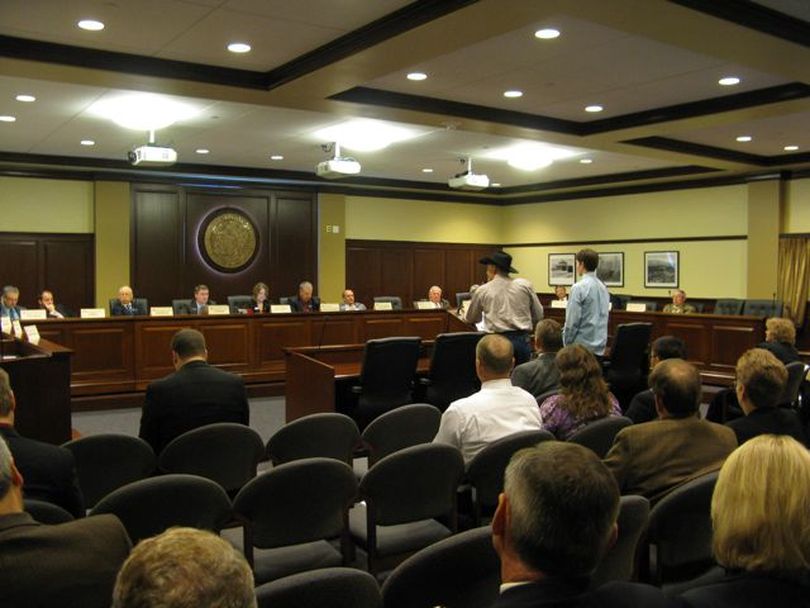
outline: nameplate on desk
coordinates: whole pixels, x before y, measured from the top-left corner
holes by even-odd
[[[339,303],[323,303],[323,301],[320,305],[320,312],[340,312]]]
[[[47,319],[47,311],[43,309],[33,309],[29,310],[21,310],[20,315],[22,320],[39,319]]]
[[[629,312],[646,312],[647,306],[645,303],[638,303],[628,302],[625,309]]]
[[[393,306],[391,302],[375,302],[374,304],[374,308],[372,308],[376,311],[384,310],[389,311],[393,310]]]
[[[290,304],[272,304],[270,307],[270,312],[274,314],[281,313],[279,314],[287,313],[291,313],[292,311]]]
[[[552,300],[550,304],[551,308],[564,309],[567,307],[567,300]]]
[[[434,303],[430,301],[416,301],[414,303],[416,308],[420,310],[431,310],[436,308]]]
[[[17,337],[22,338],[24,334],[19,318],[12,321],[12,326],[13,334]]]
[[[0,317],[0,321],[2,328],[2,333],[7,334],[11,334],[12,326],[11,320],[8,316]]]
[[[81,308],[80,311],[80,318],[105,318],[106,314],[106,310],[103,308]]]
[[[25,326],[24,330],[29,342],[35,345],[39,343],[40,339],[40,335],[37,327],[34,324]]]
[[[150,316],[157,317],[173,317],[173,308],[170,306],[151,306],[150,309]]]
[[[210,305],[207,307],[208,315],[226,315],[230,314],[230,307],[226,303],[221,305]]]

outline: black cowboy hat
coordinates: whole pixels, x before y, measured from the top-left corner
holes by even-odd
[[[512,260],[512,256],[502,251],[497,251],[490,256],[484,257],[478,261],[482,264],[491,264],[508,273],[517,273],[518,271],[511,266]]]

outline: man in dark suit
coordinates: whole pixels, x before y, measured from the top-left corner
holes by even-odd
[[[504,486],[492,524],[493,543],[501,563],[501,593],[492,608],[520,608],[553,607],[578,608],[593,607],[610,608],[623,606],[652,608],[667,606],[669,602],[658,588],[632,583],[609,583],[594,590],[588,590],[589,577],[618,536],[619,491],[611,474],[592,451],[582,446],[565,442],[543,442],[537,446],[516,452],[506,469]]]
[[[10,385],[8,374],[0,368],[0,436],[5,439],[19,469],[26,479],[25,497],[53,503],[63,508],[77,518],[83,517],[85,513],[83,499],[78,482],[73,454],[65,448],[20,436],[14,428],[15,408],[15,397]]]
[[[537,353],[537,357],[530,361],[517,366],[513,371],[511,378],[512,384],[530,392],[535,398],[559,386],[559,371],[555,362],[556,353],[562,348],[562,327],[558,322],[552,319],[544,319],[536,324],[534,336],[535,349]]]
[[[112,304],[111,311],[111,316],[132,316],[147,315],[148,311],[144,309],[142,303],[134,300],[134,295],[131,287],[125,285],[120,288],[118,292],[118,301]]]
[[[673,336],[661,336],[653,342],[650,355],[650,369],[654,369],[657,364],[664,360],[676,358],[686,360],[687,355],[685,343],[680,339]],[[629,418],[635,423],[647,422],[657,419],[658,415],[655,405],[655,399],[651,388],[640,392],[634,396],[624,415]]]
[[[61,319],[68,317],[74,316],[73,313],[61,304],[56,304],[54,300],[54,294],[48,289],[41,291],[38,301],[39,308],[47,311],[47,317]]]
[[[187,431],[206,425],[219,422],[231,422],[249,425],[249,408],[244,384],[241,378],[209,365],[207,361],[207,351],[204,337],[200,332],[192,329],[182,329],[174,335],[171,345],[173,362],[176,372],[165,378],[151,383],[147,388],[140,426],[140,437],[150,443],[157,454],[173,439]]]
[[[203,284],[195,285],[194,292],[194,297],[178,311],[181,314],[202,315],[207,314],[209,305],[214,305],[217,303],[210,299],[210,291],[207,285]]]
[[[726,424],[735,432],[740,445],[760,434],[770,434],[789,435],[804,445],[808,445],[808,440],[797,413],[790,409],[778,407],[787,381],[787,371],[784,364],[772,353],[761,348],[747,350],[738,360],[736,367],[736,395],[745,415]]]
[[[2,296],[0,299],[0,316],[7,317],[12,321],[21,319],[21,312],[25,308],[18,305],[20,289],[12,285],[3,286]]]
[[[101,515],[57,525],[41,525],[24,512],[22,495],[23,479],[4,440],[0,437],[0,606],[7,607],[27,606],[45,608],[109,608],[116,574],[129,553],[130,541],[120,521],[114,515]]]
[[[299,286],[298,295],[288,299],[293,312],[317,312],[320,308],[320,299],[313,296],[313,285],[308,281],[302,281]]]

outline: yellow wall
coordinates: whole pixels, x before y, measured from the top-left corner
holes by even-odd
[[[42,179],[36,178],[0,177],[0,229],[4,232],[71,233],[94,233],[93,200],[93,183],[89,181]]]
[[[96,306],[106,308],[109,298],[116,296],[119,286],[130,283],[130,190],[128,182],[95,182],[95,223],[96,227],[95,244],[96,272]]]
[[[748,185],[748,240],[747,297],[763,299],[775,298],[777,287],[780,217],[782,182],[775,180],[756,181]]]
[[[345,196],[336,194],[321,194],[318,199],[319,251],[318,280],[319,296],[323,302],[340,302],[345,284],[345,241],[346,237],[345,204]]]
[[[810,179],[803,179],[799,180],[791,180],[786,183],[786,195],[783,207],[783,215],[781,231],[785,233],[810,233]]]

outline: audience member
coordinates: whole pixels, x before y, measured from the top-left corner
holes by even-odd
[[[786,365],[791,362],[800,361],[801,359],[795,347],[796,335],[795,324],[789,319],[777,317],[773,317],[766,320],[766,340],[758,345],[758,348],[767,349],[776,356],[780,361]]]
[[[21,319],[21,312],[25,308],[18,305],[20,291],[18,287],[9,285],[3,287],[2,296],[0,299],[0,316],[7,317],[12,321]]]
[[[598,253],[591,249],[582,249],[576,255],[576,269],[581,278],[572,287],[568,301],[563,332],[564,345],[581,344],[600,358],[604,354],[607,342],[607,335],[609,304],[609,295],[605,286],[597,277],[595,272],[599,261]]]
[[[118,300],[112,304],[111,311],[111,316],[129,316],[144,315],[149,314],[141,302],[134,300],[133,289],[126,285],[119,288],[118,295]]]
[[[460,448],[466,464],[490,442],[520,431],[541,429],[541,417],[534,397],[524,390],[511,384],[510,373],[514,364],[514,354],[511,342],[501,335],[486,335],[478,343],[476,349],[476,373],[481,382],[481,390],[468,397],[454,401],[442,415],[440,426],[434,442],[445,443]]]
[[[25,478],[25,497],[45,501],[58,505],[77,518],[83,517],[85,512],[82,494],[78,482],[73,454],[65,448],[21,436],[14,428],[16,401],[7,372],[0,368],[0,436],[4,438],[14,457],[17,466]]]
[[[251,304],[252,308],[252,312],[257,314],[270,312],[269,289],[268,285],[262,282],[258,282],[253,286],[252,293],[252,299]]]
[[[589,577],[617,537],[617,518],[619,510],[619,493],[614,478],[592,451],[580,445],[563,442],[544,442],[535,447],[516,452],[506,470],[504,486],[492,524],[493,544],[501,562],[501,593],[492,608],[574,608],[655,607],[668,605],[660,589],[635,583],[613,582],[589,591]]]
[[[783,363],[770,352],[759,347],[747,351],[738,359],[736,367],[736,395],[745,415],[728,423],[736,434],[739,445],[760,434],[779,434],[789,435],[803,444],[807,445],[807,438],[797,413],[793,410],[777,407],[784,392],[787,379],[787,371]]]
[[[115,583],[112,608],[256,608],[253,574],[244,557],[225,540],[210,532],[191,528],[177,527],[140,542],[123,565]]]
[[[681,596],[691,608],[737,608],[810,607],[810,527],[807,522],[810,505],[810,452],[788,436],[764,435],[752,439],[731,454],[721,469],[712,497],[711,512],[714,533],[713,550],[716,560],[727,571],[724,579],[699,586]]]
[[[432,303],[435,308],[441,309],[445,309],[445,310],[449,308],[449,301],[442,298],[442,288],[436,285],[430,287],[428,294],[428,300]]]
[[[61,319],[72,316],[74,314],[61,304],[56,304],[54,300],[54,296],[52,292],[46,289],[41,292],[38,301],[39,308],[47,311],[47,317]]]
[[[581,344],[575,344],[564,348],[557,353],[555,360],[556,366],[559,371],[559,393],[544,400],[540,407],[540,412],[543,422],[543,428],[551,432],[559,439],[566,440],[578,430],[590,423],[608,416],[621,416],[621,409],[615,396],[609,391],[603,376],[600,364],[592,353]]]
[[[366,306],[360,302],[356,302],[354,290],[346,288],[342,294],[342,302],[339,307],[341,311],[361,311],[366,310]]]
[[[192,329],[182,329],[175,334],[171,343],[172,359],[176,372],[160,380],[154,381],[147,387],[140,425],[140,437],[147,441],[157,454],[173,439],[187,431],[206,425],[219,422],[231,422],[249,425],[249,407],[243,380],[239,377],[209,365],[207,361],[208,354],[204,337],[199,331]]]
[[[193,298],[187,303],[180,307],[179,314],[204,315],[208,313],[208,305],[216,305],[216,302],[210,299],[210,291],[208,286],[204,284],[199,284],[194,287]]]
[[[534,340],[537,357],[533,360],[515,367],[511,377],[512,384],[530,392],[535,398],[557,387],[559,383],[559,373],[555,361],[555,356],[562,346],[562,328],[556,320],[550,319],[545,319],[537,323],[535,329]]]
[[[664,306],[663,311],[665,313],[678,314],[692,314],[696,312],[696,308],[691,304],[686,303],[686,294],[684,290],[680,289],[677,289],[672,292],[672,303]]]
[[[303,312],[307,313],[320,311],[320,299],[313,296],[313,284],[308,281],[304,281],[299,284],[298,295],[289,298],[289,302],[294,312]]]
[[[650,375],[650,385],[654,394],[659,419],[626,427],[618,433],[605,461],[615,477],[623,494],[636,494],[644,496],[655,502],[677,486],[697,476],[718,469],[738,444],[732,430],[727,427],[698,419],[698,411],[701,394],[701,384],[699,372],[694,366],[680,359],[669,359],[659,363]]]
[[[16,466],[5,440],[0,437],[0,607],[69,608],[105,608],[109,607],[116,574],[129,553],[130,543],[126,532],[120,521],[114,515],[100,515],[58,525],[41,525],[23,510],[23,478]]]
[[[508,274],[518,272],[511,266],[512,256],[500,250],[490,256],[482,258],[478,261],[486,266],[487,283],[471,291],[472,297],[466,312],[465,320],[490,333],[500,333],[512,342],[516,364],[523,364],[531,359],[531,341],[530,334],[535,326],[543,317],[543,309],[530,282],[525,280],[520,281],[511,279]]]
[[[567,291],[565,286],[561,285],[554,286],[555,299],[561,301],[567,302],[568,296]]]
[[[650,370],[654,369],[660,361],[676,358],[686,360],[687,356],[685,343],[680,339],[673,336],[661,336],[653,342],[650,354]],[[640,392],[634,396],[624,415],[629,418],[635,423],[647,422],[656,419],[658,415],[655,405],[654,395],[650,388]]]

